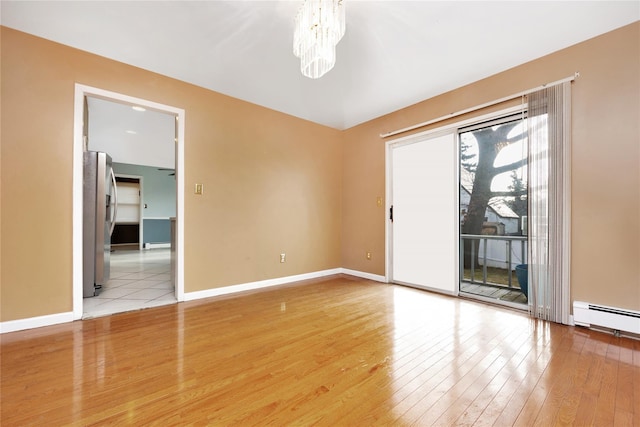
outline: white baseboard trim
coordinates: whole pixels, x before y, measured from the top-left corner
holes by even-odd
[[[150,249],[165,248],[169,248],[171,247],[171,243],[145,243],[144,245],[144,249]]]
[[[370,273],[353,270],[349,269],[341,268],[341,273],[348,275],[354,276],[371,280],[384,283],[387,283],[385,276],[378,275]]]
[[[0,322],[0,334],[47,326],[63,323],[70,322],[74,320],[73,312],[66,312],[54,314],[34,317],[9,321]]]
[[[338,274],[344,274],[363,278],[374,281],[386,283],[386,280],[384,276],[343,268],[337,268],[326,270],[290,276],[216,288],[193,292],[186,292],[184,295],[184,301],[196,300],[206,298],[236,293],[251,290],[261,289],[299,281],[323,277]],[[52,325],[74,321],[73,312],[61,313],[3,322],[0,322],[0,334]]]
[[[186,301],[194,300],[224,295],[251,290],[261,289],[280,285],[298,281],[323,277],[342,273],[341,268],[320,271],[290,276],[240,284],[192,292],[185,292],[184,297]]]

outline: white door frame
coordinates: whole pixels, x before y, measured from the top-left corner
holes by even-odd
[[[72,241],[73,249],[72,266],[73,290],[73,320],[81,319],[83,312],[83,121],[84,99],[87,96],[118,102],[137,105],[176,116],[177,139],[176,144],[176,191],[177,201],[176,224],[176,247],[175,292],[177,301],[184,301],[184,141],[185,111],[182,109],[118,93],[75,83],[74,110],[73,172],[73,182]]]

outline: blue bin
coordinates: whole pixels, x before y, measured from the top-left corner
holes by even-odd
[[[528,300],[528,264],[520,264],[515,267],[516,277],[517,275],[518,282],[523,293]]]

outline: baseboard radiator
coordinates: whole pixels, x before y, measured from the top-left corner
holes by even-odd
[[[640,312],[636,311],[598,305],[574,300],[573,307],[574,324],[581,326],[590,327],[593,325],[612,329],[616,332],[624,331],[635,334],[640,334]]]

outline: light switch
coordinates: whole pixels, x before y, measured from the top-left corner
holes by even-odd
[[[195,186],[195,194],[200,195],[204,194],[203,193],[203,184],[200,184],[196,183]]]
[[[377,199],[377,205],[378,207],[382,207],[382,197],[378,196]]]

